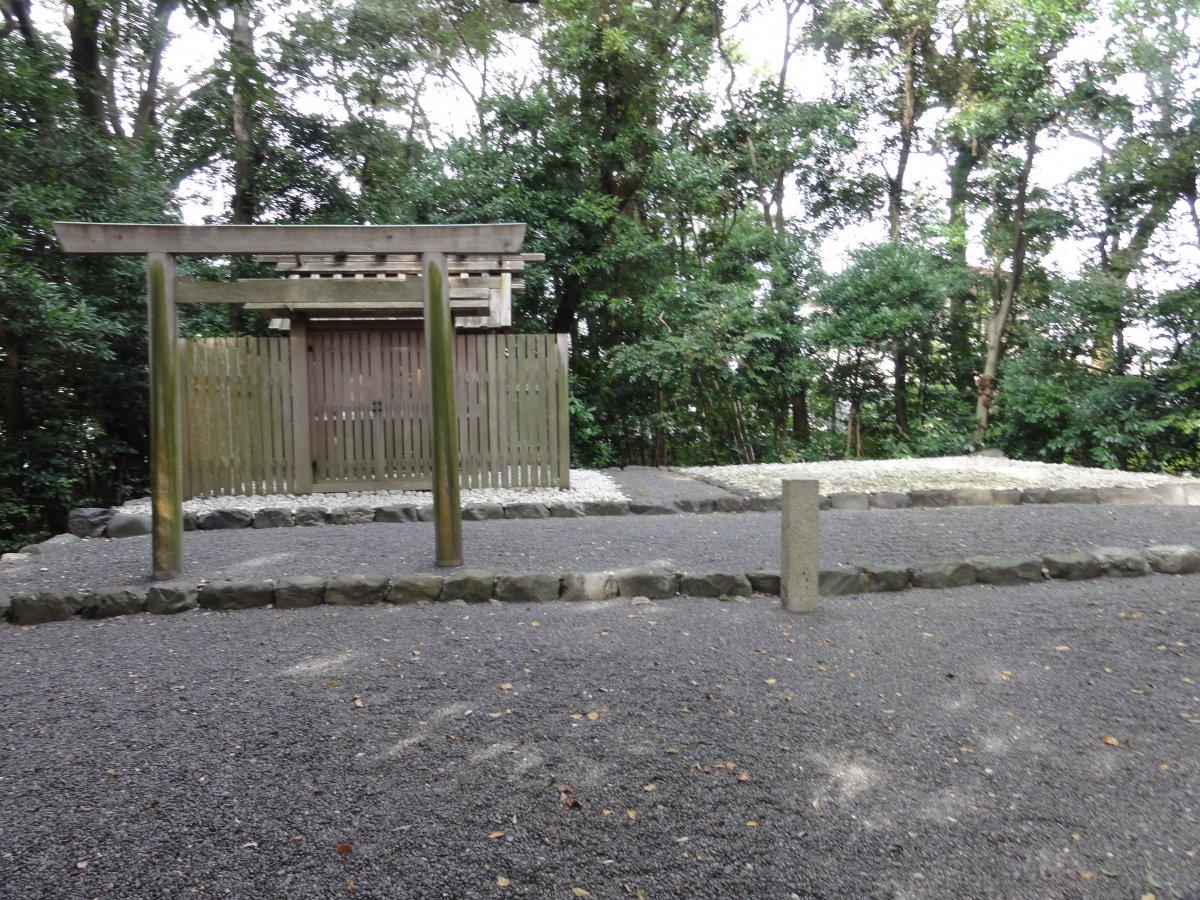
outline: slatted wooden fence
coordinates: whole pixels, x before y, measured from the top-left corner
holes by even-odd
[[[311,330],[308,335],[308,410],[294,410],[289,384],[293,365],[285,338],[230,338],[184,341],[183,382],[185,399],[185,479],[189,496],[289,491],[294,478],[293,414],[309,418],[313,490],[320,492],[390,488],[430,488],[432,447],[429,432],[429,388],[425,378],[423,334],[417,330]],[[569,487],[568,372],[566,335],[457,334],[455,348],[456,396],[462,487]]]

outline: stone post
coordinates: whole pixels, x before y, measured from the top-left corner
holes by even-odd
[[[812,612],[819,609],[818,580],[819,505],[817,480],[784,480],[783,485],[781,523],[782,538],[781,551],[781,600],[783,608],[790,612]]]

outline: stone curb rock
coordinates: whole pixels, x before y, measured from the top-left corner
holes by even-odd
[[[310,506],[306,506],[297,508],[293,515],[295,526],[309,527],[324,525],[327,520],[327,510],[322,507]]]
[[[1200,550],[1190,545],[1154,545],[1145,549],[1144,554],[1147,561],[1154,571],[1163,574],[1191,574],[1200,572]]]
[[[100,619],[146,611],[148,589],[133,587],[99,589],[91,592],[81,598],[80,616],[89,619]]]
[[[397,575],[392,578],[386,597],[387,602],[395,604],[409,604],[424,601],[437,600],[443,589],[443,580],[442,576],[419,574]]]
[[[1090,553],[1082,552],[1067,552],[1069,553],[1051,554],[1043,557],[1043,565],[1050,578],[1066,580],[1086,580],[1100,577],[1104,572],[1104,568],[1099,559]]]
[[[1098,498],[1094,489],[1083,487],[1075,488],[1055,488],[1047,489],[1044,502],[1048,503],[1095,504]]]
[[[885,564],[869,564],[857,566],[863,577],[863,587],[866,592],[890,592],[903,590],[908,587],[912,576],[912,570],[908,566]]]
[[[548,504],[549,515],[553,518],[578,518],[586,516],[584,510],[580,503],[572,501]]]
[[[1001,506],[1008,506],[1019,505],[1022,501],[1022,493],[1021,489],[1015,488],[1008,488],[1004,489],[995,489],[991,490],[991,501],[992,505]]]
[[[679,593],[685,596],[706,597],[747,597],[752,595],[753,588],[748,578],[743,574],[712,572],[710,573],[685,573],[680,576]]]
[[[359,574],[339,576],[326,581],[324,600],[326,604],[345,606],[360,606],[383,602],[388,586],[388,579],[382,575]]]
[[[520,502],[504,505],[504,516],[508,519],[543,519],[549,517],[549,511],[544,504],[532,502]]]
[[[215,530],[249,528],[253,523],[253,514],[244,509],[216,509],[204,512],[198,515],[197,524],[200,530]]]
[[[416,505],[405,505],[395,505],[376,507],[374,513],[374,520],[378,522],[397,523],[418,522],[418,513]],[[464,519],[467,517],[464,509]]]
[[[375,508],[363,506],[344,506],[332,509],[329,514],[329,520],[331,524],[340,525],[352,525],[365,524],[375,521]]]
[[[974,566],[976,580],[981,583],[995,585],[1009,585],[1043,580],[1042,562],[1041,558],[1024,556],[1012,557],[979,556],[968,558],[967,562]]]
[[[619,516],[629,514],[630,510],[628,501],[584,501],[583,506],[586,515],[593,516]]]
[[[777,596],[781,594],[781,577],[779,572],[760,571],[747,573],[747,577],[752,589],[756,593]]]
[[[156,614],[177,614],[198,608],[198,590],[196,585],[184,582],[166,582],[152,585],[148,588],[146,608],[148,612]]]
[[[914,490],[909,492],[909,497],[913,508],[938,508],[952,505],[952,498],[950,492],[943,490]]]
[[[668,505],[664,503],[631,501],[629,504],[629,509],[632,514],[639,515],[669,515],[678,513],[678,508],[672,505]]]
[[[620,595],[626,597],[642,596],[652,599],[663,599],[675,596],[678,580],[675,574],[660,568],[649,566],[638,566],[619,570],[613,573],[619,587]]]
[[[1165,505],[1188,505],[1188,493],[1183,484],[1164,484],[1156,487],[1155,490],[1158,496],[1158,502]]]
[[[913,504],[907,492],[875,492],[870,495],[870,507],[877,509],[898,509],[909,508]]]
[[[31,555],[18,552],[7,552],[0,555],[0,563],[6,563],[4,564],[25,562],[31,559]]]
[[[840,510],[867,510],[870,506],[870,498],[868,494],[861,492],[836,492],[828,495],[831,509]]]
[[[65,592],[57,591],[40,591],[35,593],[14,594],[10,599],[9,615],[16,625],[33,625],[70,619],[81,605],[79,599]]]
[[[274,602],[276,609],[291,609],[312,607],[324,603],[325,579],[309,576],[293,576],[278,581],[275,587]]]
[[[417,520],[420,522],[434,522],[434,509],[431,503],[426,505],[422,505],[417,508]]]
[[[1037,487],[1023,488],[1021,494],[1021,503],[1026,504],[1044,504],[1050,502],[1048,499],[1050,489]]]
[[[279,508],[262,508],[255,512],[252,523],[254,528],[292,527],[295,523],[295,516],[290,510]]]
[[[602,601],[618,596],[619,590],[618,584],[612,573],[580,573],[565,575],[562,580],[562,599],[572,601]]]
[[[975,506],[988,506],[993,504],[992,489],[980,488],[957,488],[948,492],[951,496],[954,506],[962,507]]]
[[[502,504],[496,503],[472,504],[463,508],[461,518],[465,521],[477,521],[501,519],[505,518],[505,510]]]
[[[198,530],[198,525],[196,513],[186,510],[183,512],[183,530],[186,532]]]
[[[915,567],[912,576],[913,587],[936,589],[962,587],[975,583],[975,569],[969,562],[958,560],[957,561],[937,562],[921,564]]]
[[[746,498],[738,496],[730,496],[728,497],[718,497],[713,500],[715,512],[734,513],[745,511],[748,502]]]
[[[269,606],[275,601],[275,587],[273,582],[247,582],[219,581],[205,584],[199,589],[197,600],[202,608],[215,610],[228,611]]]
[[[45,552],[54,550],[59,547],[68,546],[79,542],[82,539],[70,533],[64,533],[32,545],[22,548],[20,552],[27,555],[39,555]]]
[[[716,508],[714,499],[708,498],[700,499],[688,498],[674,500],[676,507],[682,512],[688,513],[705,514],[714,512]]]
[[[745,498],[744,511],[778,511],[782,509],[782,495],[753,495]]]
[[[1093,551],[1103,568],[1105,573],[1118,576],[1133,577],[1142,576],[1150,573],[1150,566],[1145,557],[1140,551],[1119,547],[1100,547]]]
[[[116,539],[150,534],[151,528],[150,515],[141,515],[118,511],[113,514],[107,524],[105,532],[107,537]]]
[[[866,592],[866,584],[863,574],[856,569],[839,567],[833,568],[820,569],[818,573],[818,595],[823,596],[840,596],[857,594]]]
[[[494,589],[495,598],[503,602],[538,602],[558,599],[561,583],[561,576],[543,573],[530,574],[500,575],[496,578]]]
[[[444,601],[487,602],[492,596],[496,577],[491,573],[479,570],[462,569],[449,574],[445,578],[440,599]]]
[[[68,532],[80,538],[97,538],[102,537],[109,522],[115,513],[115,509],[107,508],[80,508],[72,509],[68,514],[67,524]]]

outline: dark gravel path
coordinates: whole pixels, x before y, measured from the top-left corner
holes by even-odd
[[[713,499],[737,496],[729,492],[681,474],[652,467],[630,466],[623,469],[607,469],[603,471],[616,481],[624,494],[633,501],[667,503],[682,499]]]
[[[853,511],[826,511],[820,516],[822,562],[915,562],[980,554],[1049,553],[1093,545],[1141,546],[1151,542],[1200,544],[1200,507],[1133,507],[1056,505],[1039,506]],[[501,572],[548,570],[597,571],[654,561],[695,571],[777,569],[780,527],[778,513],[747,513],[464,522],[466,565]],[[186,578],[267,578],[291,574],[328,575],[358,571],[385,573],[433,570],[433,525],[421,523],[201,532],[185,533]],[[0,593],[44,585],[95,586],[141,583],[149,579],[149,537],[91,541],[0,571]]]
[[[0,897],[333,897],[505,897],[631,897],[1044,897],[1194,897],[1199,894],[1200,660],[1200,578],[1156,578],[838,598],[812,617],[786,616],[772,603],[673,602],[356,608],[144,616],[0,629]]]

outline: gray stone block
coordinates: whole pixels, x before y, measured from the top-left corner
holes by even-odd
[[[730,496],[726,497],[719,497],[714,499],[714,512],[733,513],[742,512],[746,510],[747,506],[747,498],[736,496]]]
[[[953,500],[953,505],[958,507],[977,506],[991,506],[993,501],[991,488],[957,488],[949,492]]]
[[[612,573],[578,573],[565,575],[562,582],[562,599],[572,601],[602,601],[618,596],[619,590],[618,584]]]
[[[183,530],[186,532],[194,531],[198,530],[198,523],[196,514],[191,511],[185,510],[183,514]]]
[[[879,564],[868,564],[857,567],[863,577],[865,592],[887,592],[903,590],[908,587],[912,576],[912,570],[908,567],[899,565]]]
[[[1100,561],[1094,555],[1085,552],[1069,552],[1043,556],[1042,564],[1050,578],[1066,580],[1086,580],[1100,577],[1105,571]]]
[[[859,492],[837,492],[829,494],[830,509],[839,510],[867,510],[870,506],[870,497],[867,493]]]
[[[17,552],[0,553],[0,563],[11,564],[25,562],[33,558],[33,555]]]
[[[521,502],[504,505],[505,518],[512,519],[541,519],[549,517],[549,512],[544,504],[532,502]]]
[[[329,514],[329,520],[331,524],[340,525],[354,525],[371,523],[375,521],[375,509],[371,507],[355,505],[333,508]]]
[[[278,581],[275,587],[275,598],[274,602],[277,609],[291,609],[312,607],[324,603],[325,585],[325,579],[309,576],[293,576]]]
[[[1006,557],[978,556],[966,560],[974,566],[976,580],[981,583],[996,585],[1007,585],[1039,581],[1043,579],[1042,560],[1037,557]]]
[[[1183,484],[1177,483],[1157,485],[1155,491],[1158,496],[1158,502],[1164,505],[1188,505],[1189,499],[1188,493]]]
[[[856,569],[844,568],[825,568],[818,571],[818,592],[820,596],[839,596],[863,593],[867,591],[867,587],[863,574]]]
[[[434,522],[434,509],[432,504],[425,504],[427,505],[422,505],[417,508],[417,519],[421,522]]]
[[[639,515],[668,515],[678,513],[677,507],[664,503],[631,501],[629,504],[629,509],[632,514]]]
[[[1200,506],[1200,483],[1189,483],[1183,485],[1183,488],[1187,506]]]
[[[253,515],[248,509],[215,509],[198,514],[197,523],[200,530],[218,530],[247,528],[253,525]]]
[[[880,509],[898,509],[911,507],[912,502],[908,494],[904,492],[875,492],[870,495],[870,507]]]
[[[680,576],[679,591],[681,595],[700,597],[747,597],[752,595],[753,589],[748,578],[743,573],[727,573],[714,572],[710,573],[685,573]]]
[[[1083,487],[1073,487],[1071,488],[1055,488],[1047,489],[1044,503],[1095,504],[1098,500],[1094,489]]]
[[[927,489],[908,491],[912,507],[918,508],[939,508],[953,505],[953,498],[951,492],[945,490]]]
[[[375,521],[389,523],[402,523],[418,521],[418,514],[416,505],[388,505],[374,508]],[[467,517],[464,510],[464,519]]]
[[[918,564],[914,569],[912,577],[913,586],[919,588],[952,588],[975,584],[975,567],[968,562],[959,560],[953,561]]]
[[[633,597],[642,596],[651,599],[663,599],[671,597],[677,593],[678,579],[675,574],[660,568],[648,566],[639,566],[619,570],[613,573],[619,587],[620,596]]]
[[[463,507],[462,515],[463,521],[477,521],[501,519],[505,518],[505,509],[500,503],[484,503],[480,504],[473,504]]]
[[[197,601],[200,606],[207,609],[227,611],[268,606],[274,602],[275,585],[271,582],[252,582],[218,581],[205,584],[199,587]]]
[[[991,501],[992,505],[1001,506],[1012,506],[1021,504],[1023,501],[1023,494],[1021,489],[1016,488],[991,489]]]
[[[532,573],[530,574],[502,574],[497,577],[494,588],[495,599],[505,602],[538,602],[558,599],[561,585],[561,576],[544,573]]]
[[[326,583],[324,599],[325,604],[344,606],[360,606],[383,602],[388,588],[388,578],[382,575],[361,574],[357,575],[343,575],[328,579]]]
[[[395,604],[408,604],[420,602],[437,600],[443,590],[443,578],[437,575],[417,574],[404,574],[393,577],[386,596],[387,602]]]
[[[552,503],[548,505],[549,514],[553,518],[577,518],[584,517],[585,513],[583,507],[580,503],[571,501],[572,502],[562,502]]]
[[[758,571],[747,573],[747,577],[752,589],[756,593],[777,596],[781,594],[781,577],[779,572]]]
[[[97,538],[102,537],[109,522],[115,512],[113,508],[78,508],[71,510],[68,514],[67,524],[68,532],[80,538]]]
[[[1119,486],[1113,488],[1097,489],[1097,501],[1111,503],[1117,505],[1158,505],[1162,501],[1157,489],[1125,486]]]
[[[446,601],[485,602],[491,599],[496,578],[492,573],[479,570],[462,569],[446,575],[440,599]]]
[[[327,522],[328,512],[324,507],[310,506],[304,506],[298,508],[294,513],[294,522],[296,526],[310,527],[323,525]]]
[[[30,546],[22,548],[21,552],[30,555],[39,555],[46,552],[52,552],[58,549],[79,543],[81,539],[77,536],[69,533],[54,536],[46,540]]]
[[[35,593],[26,593],[16,594],[11,597],[9,615],[12,621],[18,625],[33,625],[70,619],[81,605],[78,597],[63,591],[42,591]]]
[[[151,516],[118,511],[110,518],[105,531],[107,537],[116,539],[151,534]]]
[[[681,512],[701,514],[715,512],[715,501],[710,498],[699,499],[689,498],[684,498],[675,500],[675,505]]]
[[[617,516],[629,514],[629,505],[627,501],[583,501],[583,508],[586,515],[591,516]]]
[[[827,510],[831,508],[830,500],[828,495],[820,495],[818,498],[818,510],[820,511]]]
[[[156,584],[150,586],[147,593],[147,611],[156,614],[176,614],[196,609],[198,605],[197,599],[198,593],[197,586],[193,584],[184,582],[165,582]]]
[[[1200,550],[1190,545],[1154,545],[1144,549],[1144,555],[1151,568],[1156,572],[1166,574],[1188,574],[1200,572]]]
[[[756,495],[745,497],[745,511],[779,511],[782,507],[782,495]]]
[[[1151,570],[1146,558],[1140,551],[1119,547],[1100,547],[1093,551],[1103,568],[1106,574],[1117,576],[1134,577],[1149,574]]]
[[[93,591],[81,597],[80,616],[90,619],[100,619],[146,611],[148,589],[144,587],[118,587],[116,588],[104,588]]]
[[[253,519],[253,527],[261,528],[292,527],[295,523],[295,516],[290,510],[279,508],[262,508],[255,512]]]

